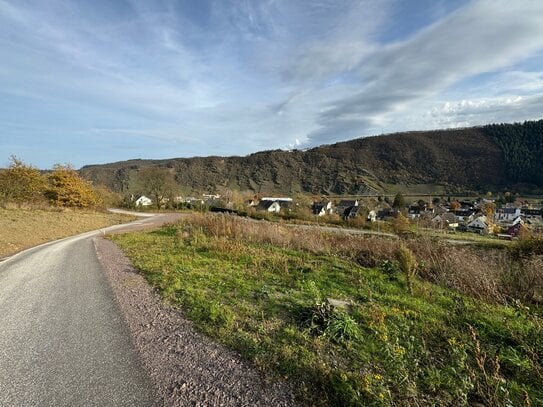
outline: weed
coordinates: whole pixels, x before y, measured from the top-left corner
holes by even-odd
[[[501,304],[495,299],[505,291],[501,284],[502,269],[492,274],[491,266],[505,267],[511,260],[505,252],[486,251],[482,254],[467,248],[449,247],[435,242],[413,239],[403,243],[404,260],[395,257],[401,250],[399,241],[343,235],[330,235],[273,224],[240,220],[235,218],[199,215],[184,222],[165,229],[163,233],[137,233],[112,237],[165,298],[179,305],[203,332],[239,352],[267,374],[289,379],[302,402],[309,405],[466,405],[473,402],[491,405],[539,405],[543,399],[543,324],[540,307],[509,298]],[[362,267],[357,259],[361,250],[375,253],[378,267]],[[332,298],[349,299],[347,303],[333,306]],[[403,280],[409,277],[412,291],[406,292]],[[420,280],[414,270],[426,279],[442,285]]]
[[[345,310],[339,309],[326,302],[317,303],[312,307],[301,311],[300,318],[303,326],[313,335],[320,336],[324,336],[337,343],[342,343],[349,340],[355,339],[359,339],[361,334],[358,324]]]
[[[405,275],[408,288],[412,294],[413,288],[413,280],[416,274],[417,265],[415,257],[413,253],[409,248],[403,245],[399,248],[397,256],[398,258],[398,263],[400,271]]]
[[[397,262],[393,260],[384,260],[380,263],[379,267],[380,271],[382,271],[392,282],[392,280],[396,280],[399,272],[400,271],[399,266]]]

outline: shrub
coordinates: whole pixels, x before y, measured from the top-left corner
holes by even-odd
[[[397,258],[398,256],[398,263],[400,271],[405,275],[408,288],[411,293],[412,291],[412,281],[415,276],[417,264],[415,255],[413,253],[409,248],[404,245],[401,245],[398,251]]]
[[[49,186],[45,192],[45,195],[54,205],[64,207],[78,207],[83,208],[96,206],[98,203],[98,197],[89,182],[81,178],[77,172],[69,166],[56,165],[52,173],[48,177]]]
[[[533,255],[543,255],[543,238],[539,237],[532,237],[534,236],[524,239],[518,240],[511,249],[511,253],[516,259]]]
[[[43,194],[46,184],[45,180],[38,169],[32,166],[26,164],[14,156],[11,156],[8,168],[4,170],[0,170],[0,203],[5,205],[11,202],[20,205],[24,203],[36,203],[43,200]]]

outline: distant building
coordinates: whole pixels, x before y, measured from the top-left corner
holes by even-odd
[[[151,206],[153,203],[151,199],[143,195],[141,195],[134,202],[136,206],[143,207]]]
[[[312,206],[312,213],[318,216],[322,216],[333,213],[332,212],[332,202],[330,201],[323,201],[319,202],[314,202]]]
[[[318,216],[322,216],[326,215],[326,210],[324,205],[319,203],[314,203],[312,206],[312,212],[313,214]]]
[[[450,212],[445,212],[447,213],[442,213],[437,215],[432,218],[431,222],[438,227],[441,228],[455,229],[458,228],[459,224],[454,214]]]
[[[486,216],[482,215],[467,224],[467,230],[470,231],[479,233],[483,234],[488,233],[489,229],[489,224]]]
[[[543,216],[543,212],[542,208],[521,208],[521,215],[526,218],[534,218],[541,217]]]
[[[524,228],[525,230],[524,222],[519,219],[521,218],[517,218],[518,220],[512,225],[507,229],[507,234],[512,237],[518,237],[518,236]]]
[[[202,196],[204,201],[211,200],[218,200],[222,197],[221,196],[220,194],[203,194]]]
[[[474,209],[460,209],[452,212],[459,223],[468,223],[472,221],[476,212]]]
[[[346,211],[355,206],[358,206],[359,204],[358,200],[340,200],[336,207],[336,213],[344,218],[346,214]]]
[[[281,208],[279,201],[263,200],[262,199],[256,207],[257,210],[270,212],[271,213],[276,213],[280,212]]]
[[[494,217],[497,222],[502,223],[506,223],[513,222],[517,217],[518,219],[521,215],[521,210],[520,208],[510,207],[504,207],[506,208],[501,208],[497,209],[497,210]]]
[[[356,206],[352,206],[348,208],[345,210],[343,215],[345,219],[354,218],[358,215],[361,207],[357,205]]]
[[[261,201],[270,201],[287,202],[292,202],[293,200],[292,198],[286,197],[264,197],[259,200]]]

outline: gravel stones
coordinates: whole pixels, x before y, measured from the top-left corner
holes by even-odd
[[[250,363],[242,359],[240,355],[216,343],[196,330],[191,322],[182,316],[180,311],[162,302],[157,293],[151,288],[142,275],[137,272],[117,246],[108,240],[97,237],[94,241],[99,260],[111,285],[133,338],[133,343],[147,371],[155,388],[159,405],[170,406],[290,406],[296,405],[293,394],[287,383],[272,381],[263,377]]]

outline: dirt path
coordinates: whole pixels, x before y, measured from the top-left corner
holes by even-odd
[[[295,406],[293,395],[287,384],[267,381],[261,377],[254,367],[239,356],[196,331],[191,322],[184,318],[179,311],[164,304],[144,279],[130,264],[118,247],[109,241],[97,237],[94,241],[99,260],[112,287],[133,338],[135,347],[151,377],[160,404],[168,406]]]

